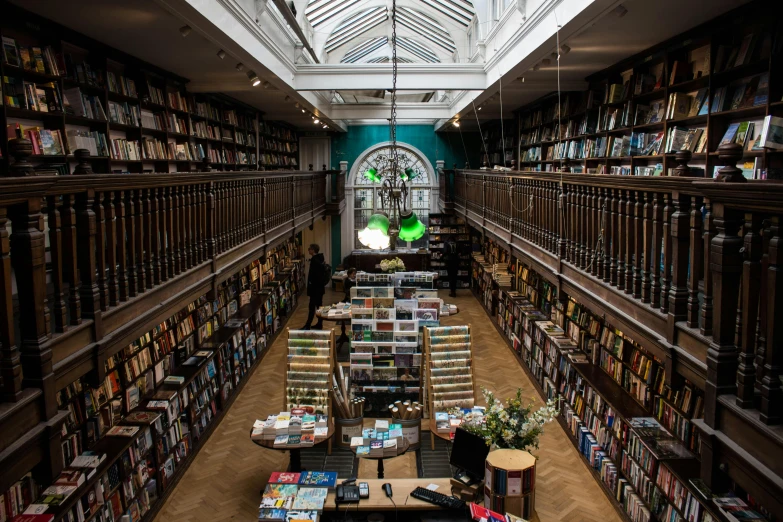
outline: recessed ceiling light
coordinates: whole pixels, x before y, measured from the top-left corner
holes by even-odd
[[[221,59],[224,59],[226,56],[226,52],[222,49],[217,52],[217,56]]]
[[[181,33],[182,37],[186,37],[191,33],[192,29],[190,26],[187,25],[180,27],[179,32]]]

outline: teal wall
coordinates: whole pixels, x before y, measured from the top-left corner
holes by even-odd
[[[467,149],[468,158],[473,168],[479,168],[481,144],[478,132],[464,132],[461,139],[459,132],[435,133],[432,125],[397,125],[397,141],[409,144],[421,151],[435,168],[437,160],[445,160],[446,168],[451,168],[455,162],[459,168],[464,168],[466,159],[465,149]],[[332,136],[331,145],[331,156],[333,164],[332,168],[338,169],[340,161],[348,161],[348,170],[352,167],[353,163],[362,152],[373,145],[379,143],[389,141],[389,125],[369,125],[367,126],[348,126],[348,132]],[[466,142],[463,148],[462,138]]]
[[[435,169],[437,160],[444,160],[447,168],[453,168],[454,163],[460,168],[465,168],[466,154],[472,168],[478,168],[481,155],[481,140],[478,132],[459,132],[435,133],[432,125],[397,125],[397,141],[411,145],[423,153]],[[360,154],[368,148],[376,144],[389,141],[389,125],[368,125],[366,126],[349,126],[346,133],[332,135],[331,146],[332,169],[338,169],[340,161],[348,161],[348,172]],[[341,223],[340,216],[332,217],[332,266],[336,267],[342,263],[340,248],[341,242]]]

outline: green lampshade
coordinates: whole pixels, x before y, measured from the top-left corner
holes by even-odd
[[[371,216],[366,227],[358,233],[358,240],[365,246],[372,249],[384,249],[389,247],[390,241],[388,234],[389,224],[389,219],[384,213],[378,213]]]
[[[413,168],[407,167],[401,175],[402,180],[405,181],[409,181],[413,179],[417,176],[417,172],[412,169]]]
[[[415,241],[421,238],[425,232],[425,227],[412,211],[409,214],[400,216],[400,227],[399,238],[404,241]]]
[[[379,183],[381,182],[381,178],[378,174],[376,169],[372,167],[370,168],[364,172],[364,176],[366,179],[371,181],[375,183]]]

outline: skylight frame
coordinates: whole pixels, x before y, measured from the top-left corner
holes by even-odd
[[[453,40],[447,31],[435,21],[427,16],[412,10],[406,11],[401,10],[398,14],[398,22],[416,34],[429,40],[449,53],[454,53],[457,48]],[[414,18],[411,13],[415,14],[419,18]]]
[[[361,2],[361,0],[328,0],[324,1],[316,0],[306,8],[305,13],[312,27],[315,28],[324,23],[332,20],[348,9],[355,6]],[[330,6],[331,3],[335,5]]]
[[[435,53],[420,43],[410,38],[404,37],[398,37],[397,40],[398,45],[406,51],[420,58],[425,62],[430,63],[440,63],[440,60],[436,53]]]
[[[453,0],[421,0],[422,2],[443,14],[455,22],[466,27],[469,26],[475,14],[473,7],[469,2],[463,1],[458,2]]]
[[[389,43],[388,37],[384,36],[372,39],[358,45],[346,53],[341,60],[341,63],[358,63],[361,59]]]

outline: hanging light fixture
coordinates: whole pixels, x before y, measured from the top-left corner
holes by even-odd
[[[365,246],[372,249],[388,249],[395,250],[398,237],[402,241],[416,241],[424,235],[426,228],[413,211],[407,208],[409,191],[407,183],[413,180],[419,173],[408,165],[406,156],[400,157],[396,141],[397,121],[397,101],[396,97],[397,69],[396,0],[392,0],[391,18],[392,32],[391,40],[392,54],[392,73],[390,133],[390,154],[378,157],[376,166],[372,166],[363,173],[363,177],[373,183],[381,184],[378,194],[381,202],[382,211],[371,216],[366,228],[359,232],[358,239]]]

